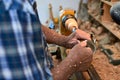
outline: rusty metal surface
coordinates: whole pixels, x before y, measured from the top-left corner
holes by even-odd
[[[89,69],[87,71],[91,79],[92,80],[101,80],[101,79],[99,75],[95,69],[93,65],[91,65]]]
[[[89,66],[91,67],[86,71],[88,73],[89,79],[90,80],[102,80],[99,75],[95,69],[93,65]],[[84,76],[83,72],[77,72],[76,74],[75,72],[76,78],[78,80],[87,80],[85,79],[89,80],[85,77],[87,76]]]

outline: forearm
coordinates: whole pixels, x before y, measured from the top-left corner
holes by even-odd
[[[52,69],[52,72],[54,80],[68,80],[68,79],[75,71],[75,66],[72,64],[71,63],[70,58],[68,59],[69,58],[65,59],[56,67]]]
[[[67,38],[68,37],[60,34],[59,34],[53,30],[49,29],[48,27],[42,26],[42,29],[46,37],[47,42],[49,43],[56,44],[61,46],[65,46],[65,41]]]

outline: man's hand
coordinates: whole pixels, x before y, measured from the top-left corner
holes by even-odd
[[[67,37],[64,43],[67,45],[64,47],[69,48],[71,48],[75,45],[79,43],[80,43],[81,40],[91,40],[91,37],[89,33],[86,33],[86,32],[79,29],[78,29],[70,35],[69,34],[68,39]]]
[[[74,73],[80,71],[84,71],[88,69],[91,64],[92,60],[92,55],[93,57],[92,50],[91,49],[87,47],[81,46],[81,43],[80,43],[76,45],[70,50],[70,51],[68,55],[57,67],[52,69],[52,73],[53,73],[54,80],[68,80],[69,77]],[[82,44],[83,46],[83,43]]]
[[[74,69],[75,67],[76,71],[83,71],[88,69],[92,61],[92,55],[93,57],[92,50],[90,48],[86,47],[82,47],[81,44],[78,44],[74,46],[70,51],[68,57],[70,57],[71,61],[70,59],[71,65],[71,67],[72,65]]]

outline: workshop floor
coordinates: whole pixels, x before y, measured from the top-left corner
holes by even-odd
[[[97,51],[94,55],[93,60],[93,64],[95,68],[102,80],[120,80],[120,65],[115,66],[109,63],[108,59],[104,54],[104,53],[99,50],[97,50]],[[114,59],[120,59],[120,54],[118,50],[116,50],[114,46],[105,46],[108,47],[109,47],[109,50],[111,47],[114,53],[113,56]]]

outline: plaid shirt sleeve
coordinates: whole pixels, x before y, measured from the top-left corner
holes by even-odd
[[[46,43],[43,36],[40,26],[41,25],[33,10],[31,6],[27,0],[0,0],[0,80],[53,80],[52,77],[51,73],[48,66],[47,59],[47,50]],[[23,4],[21,4],[21,1],[24,1]]]
[[[36,3],[36,0],[28,0],[32,6],[34,3]]]

